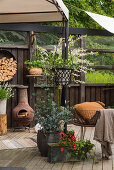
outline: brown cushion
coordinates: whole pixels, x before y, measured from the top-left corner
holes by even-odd
[[[104,107],[105,105],[105,104],[101,102],[97,101],[99,102],[86,102],[75,105],[76,109],[76,110],[78,113],[79,114],[86,120],[90,120],[95,114],[97,110],[102,109],[104,109],[103,105]]]

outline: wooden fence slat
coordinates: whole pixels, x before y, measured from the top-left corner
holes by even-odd
[[[88,102],[90,101],[90,87],[86,87],[85,90],[86,95],[85,93],[86,98],[85,101]]]
[[[70,106],[73,106],[75,104],[74,93],[75,95],[74,88],[75,87],[70,87],[70,91],[69,98]]]
[[[114,90],[110,90],[111,92],[110,100],[111,98],[110,102],[110,105],[113,105],[114,107]]]
[[[100,101],[100,87],[96,87],[96,101]]]
[[[90,91],[91,89],[91,102],[94,102],[95,100],[96,93],[95,95],[96,92],[95,87],[91,87]]]
[[[19,49],[18,50],[18,63],[17,61],[18,67],[18,84],[23,85],[23,50]]]
[[[103,89],[105,88],[103,87],[101,87],[101,97],[100,101],[104,103],[105,103],[105,94],[103,93],[105,93]]]
[[[24,50],[23,53],[23,83],[24,85],[28,85],[28,78],[26,76],[28,73],[28,71],[25,64],[24,63],[25,61],[29,59],[29,55],[28,52],[29,54],[28,50]]]
[[[111,95],[110,94],[110,90],[107,91],[106,89],[105,94],[105,104],[106,106],[110,106],[110,105],[111,97],[110,99]]]
[[[75,97],[74,95],[75,99],[75,104],[78,104],[79,102],[79,88],[77,87],[75,87]]]

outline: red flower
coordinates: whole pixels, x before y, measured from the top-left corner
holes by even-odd
[[[67,135],[63,132],[62,132],[58,134],[61,135],[64,137]]]
[[[65,141],[63,141],[61,142],[65,144]]]
[[[63,150],[63,148],[59,148],[61,149],[62,152]]]
[[[74,136],[72,136],[73,141],[76,142],[76,137]]]
[[[58,134],[63,135],[64,135],[64,132],[61,132]]]
[[[78,146],[74,145],[74,149],[78,148],[76,147]]]

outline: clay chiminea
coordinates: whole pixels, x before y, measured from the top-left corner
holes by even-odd
[[[33,111],[33,109],[29,106],[28,102],[28,98],[27,91],[28,86],[25,86],[22,85],[18,86],[18,105],[14,108],[12,112],[13,118],[13,120],[16,125],[16,127],[25,127],[29,126],[31,121],[32,121],[34,116]]]

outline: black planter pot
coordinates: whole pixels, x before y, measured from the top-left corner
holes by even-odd
[[[41,130],[39,130],[37,134],[37,145],[39,150],[41,154],[41,156],[42,156],[46,157],[48,154],[48,143],[54,143],[58,142],[59,138],[59,133],[45,133]]]
[[[56,68],[54,72],[55,72],[55,80],[57,85],[67,85],[71,83],[71,77],[73,70],[72,69],[60,68]]]

